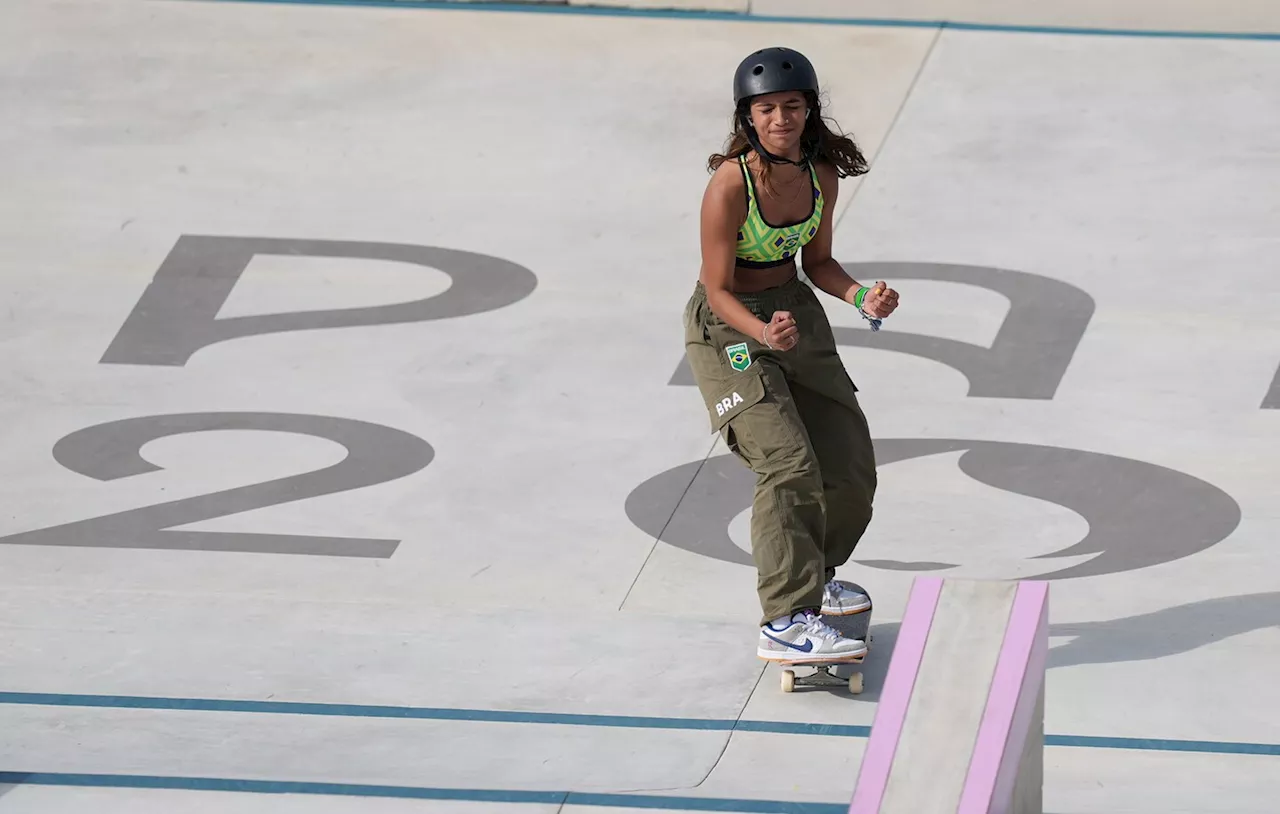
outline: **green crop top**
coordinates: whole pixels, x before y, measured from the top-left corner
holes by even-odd
[[[765,221],[760,211],[750,173],[745,162],[745,156],[740,156],[738,160],[745,181],[748,207],[747,217],[737,234],[736,254],[737,265],[748,268],[769,268],[785,264],[793,259],[801,247],[808,243],[816,233],[822,218],[824,201],[821,189],[813,163],[809,164],[813,199],[811,212],[807,218],[790,224],[773,225]]]

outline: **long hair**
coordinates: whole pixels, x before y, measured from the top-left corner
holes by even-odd
[[[800,143],[802,154],[812,162],[826,161],[836,167],[838,177],[858,176],[869,171],[866,159],[853,139],[839,130],[839,125],[823,116],[820,100],[810,91],[802,91],[811,110],[803,128]],[[735,108],[732,119],[732,129],[723,153],[712,153],[708,160],[708,171],[713,172],[727,160],[734,160],[754,149],[748,137],[746,128],[750,127],[749,98],[745,98]],[[767,189],[771,189],[770,180],[773,164],[761,157],[759,171],[761,184]],[[834,130],[826,124],[830,120]]]

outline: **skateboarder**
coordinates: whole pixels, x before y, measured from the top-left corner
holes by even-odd
[[[868,649],[862,640],[843,638],[820,617],[868,611],[871,600],[834,580],[835,570],[846,562],[869,524],[877,481],[870,431],[855,394],[857,389],[841,362],[825,312],[812,288],[798,278],[797,257],[812,286],[854,307],[875,328],[898,307],[898,294],[881,280],[867,287],[852,279],[831,255],[832,223],[840,178],[866,173],[867,163],[853,140],[828,128],[819,102],[816,72],[806,56],[787,48],[768,48],[749,55],[735,73],[733,129],[725,153],[712,154],[701,212],[701,272],[684,312],[685,348],[712,425],[732,452],[757,475],[751,521],[751,545],[762,612],[758,656],[772,660],[858,658]]]

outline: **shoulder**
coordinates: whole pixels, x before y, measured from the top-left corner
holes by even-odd
[[[713,173],[707,184],[704,196],[704,205],[712,205],[725,208],[731,213],[745,215],[746,203],[745,196],[746,185],[738,159],[732,157],[725,160]]]
[[[829,200],[837,197],[839,185],[839,176],[837,167],[829,161],[819,158],[814,161],[815,172],[824,197]]]
[[[708,189],[714,189],[721,194],[728,193],[740,193],[745,190],[745,180],[743,176],[743,169],[737,157],[731,157],[724,160],[713,173],[708,183]]]

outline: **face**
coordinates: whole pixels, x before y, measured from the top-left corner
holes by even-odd
[[[771,152],[780,153],[786,152],[798,144],[805,125],[808,106],[804,95],[796,90],[763,95],[752,100],[749,110],[751,120],[761,141]]]

